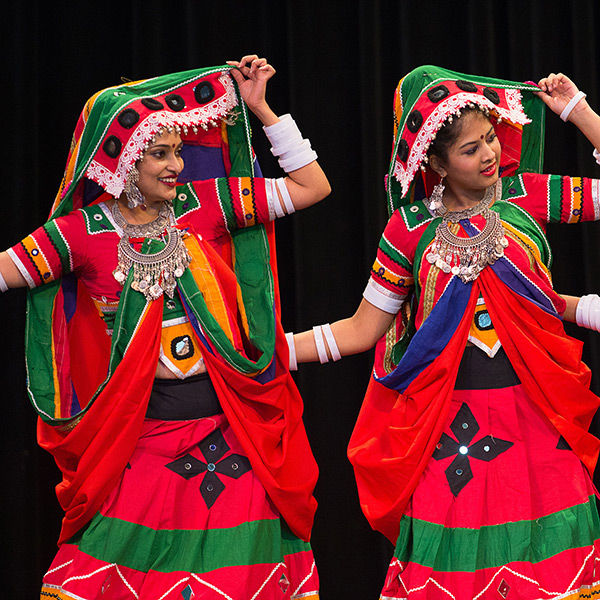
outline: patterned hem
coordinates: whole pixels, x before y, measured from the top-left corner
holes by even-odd
[[[574,564],[574,575],[569,584],[560,589],[550,583],[541,583],[535,573],[537,565],[529,563],[516,563],[470,573],[462,572],[436,572],[418,565],[411,564],[410,583],[406,582],[403,576],[409,565],[396,559],[391,560],[385,587],[379,600],[423,600],[433,598],[437,600],[486,600],[490,599],[549,600],[571,600],[600,599],[600,557],[597,552],[596,548],[592,548],[583,559],[578,570]],[[554,568],[563,564],[562,556],[556,556],[544,568],[546,580],[556,580],[548,573]]]
[[[125,567],[112,564],[70,577],[58,585],[46,583],[41,587],[40,600],[91,600],[98,597],[98,592],[114,600],[192,600],[197,597],[206,600],[235,600],[242,597],[251,600],[261,600],[269,598],[275,598],[283,600],[319,600],[318,576],[314,562],[305,565],[307,573],[301,582],[291,581],[301,573],[290,574],[289,564],[281,563],[274,565],[255,565],[251,567],[222,569],[216,572],[198,574],[192,573],[161,573],[155,572],[144,574],[144,580],[141,588]],[[58,567],[54,571],[69,567],[70,561]],[[285,557],[295,562],[299,557]],[[295,564],[296,569],[301,565]]]

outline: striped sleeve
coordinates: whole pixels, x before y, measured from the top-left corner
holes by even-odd
[[[246,177],[238,178],[222,178],[215,180],[215,189],[223,217],[228,231],[248,227],[273,220],[275,216],[273,209],[273,187],[270,179]]]
[[[385,229],[380,242],[367,286],[363,295],[365,299],[375,306],[386,312],[394,314],[398,312],[404,300],[413,288],[414,280],[412,273],[412,265],[415,248],[410,247],[419,240],[408,233],[406,226],[398,211],[391,217]],[[409,242],[407,248],[403,242]]]
[[[82,262],[82,251],[86,245],[86,234],[84,221],[82,216],[78,211],[46,223],[13,247],[8,250],[9,255],[31,288],[53,281],[68,273],[73,272]]]
[[[574,223],[600,220],[600,180],[591,178],[535,174],[527,173],[512,181],[502,195],[522,206],[542,224],[551,223]]]

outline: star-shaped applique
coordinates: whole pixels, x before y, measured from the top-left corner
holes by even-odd
[[[511,447],[514,443],[487,435],[473,444],[469,445],[479,431],[479,426],[467,404],[463,403],[449,427],[457,440],[452,439],[449,435],[443,433],[432,456],[436,461],[456,455],[456,457],[445,471],[447,480],[453,495],[457,496],[464,487],[473,477],[470,462],[470,458],[486,461],[490,461]]]
[[[225,484],[217,474],[236,479],[251,469],[250,463],[247,457],[237,454],[224,455],[230,450],[221,432],[218,428],[197,445],[206,461],[206,463],[189,453],[164,466],[186,479],[190,479],[199,475],[205,473],[200,486],[200,491],[209,510],[225,488]]]

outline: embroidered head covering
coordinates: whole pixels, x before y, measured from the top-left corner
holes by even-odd
[[[401,206],[428,196],[434,184],[439,180],[439,176],[424,162],[427,152],[437,133],[450,116],[458,115],[463,108],[469,105],[475,105],[488,112],[502,147],[500,174],[505,175],[525,171],[540,172],[542,167],[544,128],[544,103],[532,92],[540,90],[535,84],[515,82],[458,73],[438,67],[426,65],[412,71],[400,80],[394,95],[394,142],[386,186],[389,213]]]
[[[56,217],[91,203],[105,192],[118,198],[123,191],[127,174],[146,149],[154,137],[164,129],[174,129],[181,133],[184,146],[197,146],[200,138],[213,137],[218,141],[225,122],[235,118],[234,108],[239,105],[238,114],[245,110],[238,99],[234,83],[229,73],[231,67],[224,66],[187,71],[107,88],[97,93],[88,100],[77,123],[62,182],[50,215]]]

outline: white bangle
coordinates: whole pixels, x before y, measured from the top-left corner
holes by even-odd
[[[339,361],[342,357],[330,325],[329,323],[322,325],[322,330],[324,334],[333,361]]]
[[[270,179],[266,181],[268,181],[270,185],[270,198],[268,198],[270,206],[276,218],[281,218],[285,216],[285,211],[283,210],[281,201],[278,192],[278,187],[275,179]]]
[[[294,120],[290,114],[280,115],[278,122],[268,126],[263,126],[263,129],[272,146],[273,146],[272,151],[277,150],[281,147],[286,145],[292,140],[301,140],[302,136]],[[279,154],[274,153],[277,157]]]
[[[600,152],[596,149],[594,149],[593,154],[593,156],[598,164],[600,165]]]
[[[324,364],[328,362],[329,358],[326,351],[323,333],[322,326],[314,326],[313,329],[314,339],[320,363]]]
[[[289,352],[289,371],[295,371],[298,369],[296,352],[293,332],[285,333],[286,340],[288,344]]]
[[[289,191],[285,182],[285,178],[280,178],[275,181],[276,186],[279,191],[285,209],[285,213],[289,215],[295,212],[295,207],[290,196]],[[275,201],[279,201],[279,197],[277,197]]]
[[[579,101],[586,97],[585,93],[579,90],[572,99],[568,103],[560,114],[560,117],[565,123],[573,109]]]
[[[309,140],[305,139],[289,151],[281,155],[278,162],[281,168],[287,173],[297,170],[317,160],[318,156],[311,146]]]
[[[5,292],[9,289],[4,278],[0,272],[0,292]]]
[[[576,324],[600,333],[600,296],[593,294],[581,296],[576,309]]]
[[[282,169],[286,172],[290,172],[298,169],[318,159],[316,153],[312,149],[308,140],[303,138],[296,124],[291,115],[287,114],[279,117],[278,122],[268,126],[263,126],[263,129],[272,147],[271,151],[273,155],[279,157],[279,163]]]

